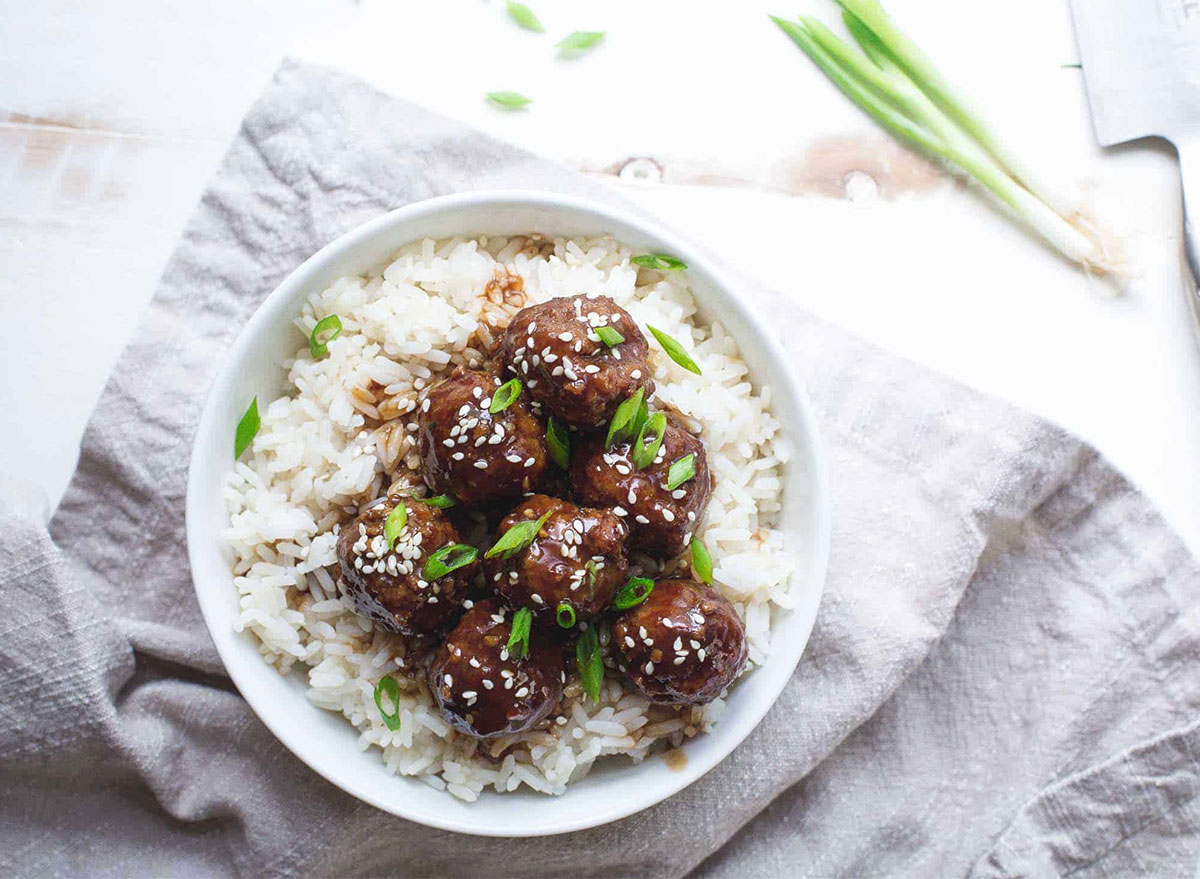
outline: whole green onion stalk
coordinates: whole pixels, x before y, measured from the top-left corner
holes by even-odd
[[[897,28],[877,0],[835,0],[842,8],[845,25],[860,48],[847,44],[818,20],[805,15],[794,21],[772,16],[773,20],[851,100],[894,136],[967,172],[1053,247],[1089,272],[1124,279],[1124,266],[1112,247],[1093,225],[1067,206],[1068,201],[1035,177],[980,117],[961,94],[944,78],[919,48]]]

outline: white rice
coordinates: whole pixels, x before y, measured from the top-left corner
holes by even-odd
[[[751,670],[769,651],[772,610],[793,605],[788,586],[793,565],[774,524],[787,451],[769,407],[770,388],[753,386],[733,340],[718,323],[697,327],[686,273],[650,271],[629,264],[631,251],[610,238],[553,241],[531,238],[425,241],[404,247],[382,271],[341,279],[312,296],[295,323],[306,338],[319,318],[337,313],[344,328],[324,359],[312,360],[305,342],[283,366],[288,371],[288,393],[261,409],[262,429],[227,481],[228,531],[241,610],[238,629],[248,629],[259,639],[261,652],[282,674],[307,667],[308,697],[315,705],[341,713],[360,731],[360,748],[379,747],[386,767],[471,802],[487,787],[507,792],[521,785],[555,795],[587,772],[598,757],[619,753],[640,762],[654,747],[676,746],[716,722],[725,706],[722,698],[695,710],[653,706],[610,668],[598,703],[583,698],[578,678],[569,674],[563,702],[545,729],[483,743],[453,731],[440,716],[421,675],[407,673],[421,664],[399,637],[376,629],[339,596],[335,543],[339,524],[391,485],[387,474],[408,481],[416,464],[412,415],[420,391],[458,364],[478,364],[495,331],[524,305],[563,295],[608,294],[637,320],[672,332],[703,370],[702,377],[683,370],[651,344],[657,397],[701,423],[716,485],[700,537],[711,553],[720,587],[746,622]],[[398,730],[388,730],[373,699],[377,681],[391,672],[401,687]],[[519,274],[525,294],[507,291],[502,282]]]

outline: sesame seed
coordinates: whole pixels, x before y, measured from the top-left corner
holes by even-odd
[[[697,651],[697,656],[699,661],[703,662],[706,656],[706,652],[704,648],[702,648]]]
[[[661,512],[665,521],[669,522],[673,522],[676,518],[674,513],[668,508],[663,508]]]
[[[645,674],[653,674],[654,668],[653,662],[647,662],[644,667]]]
[[[461,695],[466,699],[473,701],[477,696],[477,692],[472,690],[470,691],[464,691]]]
[[[485,460],[479,460],[475,461],[473,466],[479,469],[486,469],[488,466],[488,462]]]
[[[519,688],[514,694],[516,698],[522,698],[528,695],[529,691],[528,687],[523,687]]]
[[[624,517],[628,515],[628,511],[622,507],[618,506],[612,508],[612,512],[619,517]]]
[[[639,523],[644,525],[649,524],[649,519],[643,515],[640,514],[635,517],[635,521]]]
[[[686,496],[686,491],[683,489],[675,489],[672,493],[672,498],[677,500],[681,499]]]
[[[627,647],[632,648],[636,646],[636,643],[633,638],[627,635],[624,639],[624,642]]]
[[[484,679],[482,682],[483,687],[489,690],[493,689],[494,685],[493,681],[489,679]]]
[[[443,679],[446,686],[453,686],[453,677],[449,674],[445,674]]]
[[[540,605],[544,604],[544,601],[540,595],[541,594],[533,593],[531,596],[531,600],[536,604]]]
[[[558,340],[565,342],[569,342],[573,339],[573,335],[569,332],[563,332],[558,335]]]

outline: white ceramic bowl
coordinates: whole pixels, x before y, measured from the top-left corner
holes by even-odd
[[[228,353],[207,399],[193,447],[186,506],[188,547],[195,589],[208,628],[231,678],[254,711],[285,746],[322,776],[360,799],[406,819],[449,830],[488,836],[527,836],[553,834],[600,825],[643,810],[691,784],[731,752],[761,720],[788,681],[807,642],[820,602],[828,551],[829,519],[825,474],[813,417],[778,345],[704,255],[637,216],[575,198],[535,192],[478,192],[431,199],[393,211],[361,226],[329,244],[297,268],[257,309]],[[534,232],[550,236],[610,234],[636,249],[674,254],[689,264],[688,275],[702,322],[717,318],[735,338],[756,382],[772,386],[772,407],[795,451],[785,473],[783,527],[797,559],[796,608],[775,620],[770,660],[732,688],[724,716],[711,731],[685,744],[686,766],[675,770],[657,756],[637,765],[622,757],[602,759],[591,773],[557,798],[524,789],[502,795],[487,790],[476,803],[467,803],[416,780],[387,774],[378,749],[358,750],[356,730],[340,715],[312,706],[305,697],[302,672],[283,678],[261,658],[253,634],[234,632],[238,602],[222,532],[227,523],[220,487],[233,465],[231,441],[247,400],[256,394],[264,403],[283,393],[284,375],[277,363],[305,342],[292,323],[306,297],[339,276],[361,272],[378,265],[403,244],[419,238],[483,234],[508,235]]]

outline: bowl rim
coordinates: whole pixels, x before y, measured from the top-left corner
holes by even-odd
[[[360,224],[327,243],[290,272],[260,303],[239,331],[209,389],[191,448],[185,506],[187,547],[193,588],[209,633],[227,674],[258,719],[297,758],[324,779],[358,799],[384,811],[432,828],[480,836],[529,837],[553,835],[596,827],[633,815],[665,800],[694,783],[730,756],[759,724],[781,695],[808,643],[825,588],[831,540],[831,510],[824,448],[809,398],[790,368],[783,348],[749,306],[738,297],[731,279],[693,244],[641,214],[578,196],[535,190],[497,189],[455,193],[413,202]],[[215,633],[229,622],[197,579],[205,489],[198,451],[208,443],[220,416],[218,410],[252,339],[276,318],[281,304],[312,284],[311,276],[325,266],[347,256],[388,229],[458,209],[509,206],[573,211],[613,225],[630,227],[688,263],[689,269],[707,276],[723,307],[731,310],[748,327],[777,373],[769,378],[773,395],[788,393],[807,439],[812,542],[808,573],[814,593],[809,614],[802,621],[792,663],[773,691],[750,708],[739,712],[737,731],[726,717],[715,727],[726,734],[716,753],[676,774],[678,778],[640,799],[634,798],[583,818],[551,820],[533,827],[492,829],[485,824],[472,824],[398,803],[306,757],[299,743],[305,734],[284,725],[245,683],[259,672],[248,670]],[[414,239],[396,241],[396,249]],[[263,661],[262,670],[273,670]],[[742,348],[745,340],[735,337]]]

